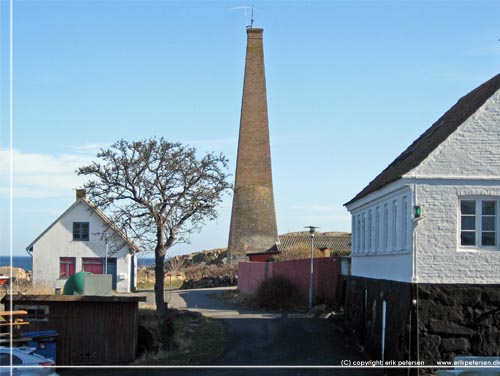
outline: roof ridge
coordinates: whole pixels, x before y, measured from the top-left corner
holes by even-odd
[[[461,97],[458,101],[424,132],[392,162],[380,173],[362,190],[352,199],[343,206],[348,205],[389,184],[399,179],[406,173],[420,165],[432,152],[452,134],[469,118],[477,112],[491,96],[493,96],[500,88],[500,74],[498,74]]]

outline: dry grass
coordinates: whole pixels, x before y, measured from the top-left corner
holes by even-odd
[[[246,294],[237,289],[234,290],[230,290],[224,291],[216,295],[216,299],[217,298],[229,304],[247,309],[251,309],[255,308],[254,297],[252,294]]]
[[[173,279],[171,280],[167,277],[166,276],[164,286],[166,290],[178,289],[182,286],[183,280],[184,279]],[[137,281],[137,289],[140,290],[154,290],[154,281]]]
[[[150,269],[140,268],[137,272],[137,289],[142,290],[150,290],[154,289],[155,279],[155,274],[154,270]],[[177,289],[181,286],[184,279],[183,273],[177,272],[170,276],[166,273],[164,282],[165,289]]]
[[[159,320],[154,310],[146,309],[141,309],[139,315],[139,324],[145,327],[154,336],[154,340],[157,345],[157,351],[144,354],[133,363],[135,365],[207,365],[223,352],[226,340],[225,332],[221,323],[215,320],[204,317],[200,314],[193,312],[185,311],[169,310],[169,315],[168,319],[171,323],[173,327],[173,337],[174,349],[166,350],[161,344],[161,337]]]

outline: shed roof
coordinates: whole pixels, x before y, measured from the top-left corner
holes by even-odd
[[[6,295],[2,300],[1,303],[10,302],[11,299],[16,302],[101,302],[114,303],[137,302],[142,302],[146,301],[146,296],[133,295],[125,295],[101,296],[79,295]]]
[[[351,234],[343,232],[332,232],[330,233],[319,233],[314,235],[314,247],[319,249],[323,248],[327,248],[333,251],[351,251]],[[278,251],[281,252],[301,246],[309,246],[311,241],[310,233],[306,232],[301,233],[289,234],[279,236]]]
[[[389,184],[401,178],[407,173],[419,165],[443,142],[454,132],[487,101],[493,95],[500,89],[500,73],[484,83],[464,96],[428,129],[416,140],[360,192],[355,197],[344,205],[348,205]]]

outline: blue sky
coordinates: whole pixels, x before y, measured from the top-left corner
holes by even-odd
[[[223,152],[231,160],[230,172],[234,174],[241,101],[246,40],[244,11],[238,8],[252,5],[243,1],[67,1],[14,1],[13,44],[13,143],[14,185],[12,242],[15,255],[25,255],[24,248],[73,202],[76,189],[83,181],[73,173],[76,168],[91,161],[100,147],[105,147],[121,138],[133,140],[157,136],[189,144],[203,151]],[[500,71],[500,2],[474,1],[343,1],[254,1],[254,27],[263,27],[275,199],[279,232],[298,231],[307,225],[320,226],[322,231],[350,231],[350,216],[342,204],[346,203],[461,97]],[[9,1],[0,1],[0,250],[9,250],[9,95]],[[232,197],[227,196],[220,210],[220,219],[207,225],[201,233],[193,236],[191,244],[176,245],[170,254],[227,246]]]

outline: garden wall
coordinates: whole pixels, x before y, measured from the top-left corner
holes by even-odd
[[[351,333],[373,358],[398,361],[413,360],[423,361],[428,366],[436,365],[440,361],[451,361],[458,356],[500,356],[500,285],[460,284],[416,284],[351,276],[348,279],[347,294],[345,304],[345,322]]]
[[[309,291],[310,265],[310,259],[302,259],[277,262],[240,262],[238,265],[238,288],[241,292],[248,293],[254,293],[263,281],[274,276],[281,276],[286,278],[296,286],[304,297],[308,297]],[[314,265],[313,272],[313,292],[315,304],[324,302],[333,303],[335,300],[340,268],[340,257],[313,258]]]

